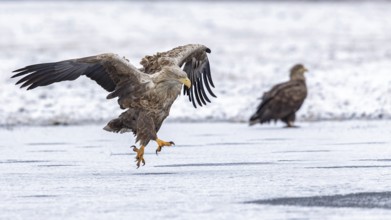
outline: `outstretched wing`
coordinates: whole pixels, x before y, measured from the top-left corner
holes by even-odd
[[[264,94],[262,98],[262,101],[259,105],[256,112],[250,119],[250,124],[254,124],[258,122],[262,123],[283,118],[290,114],[294,113],[300,108],[304,101],[307,95],[307,91],[306,86],[304,81],[290,81],[288,82],[279,84],[275,86],[269,91]]]
[[[211,88],[215,86],[214,85],[211,74],[209,61],[207,55],[211,50],[204,45],[192,44],[183,46],[177,47],[169,51],[157,54],[153,56],[147,56],[142,59],[141,63],[143,66],[146,73],[152,74],[161,70],[162,66],[169,65],[177,65],[185,71],[192,84],[191,88],[184,87],[184,94],[188,96],[190,102],[192,102],[194,107],[205,105],[209,102],[211,102],[208,96],[209,95],[216,97]]]
[[[115,54],[109,53],[100,55],[49,63],[44,63],[27,66],[23,68],[12,71],[16,73],[12,78],[24,76],[15,84],[21,84],[21,88],[25,87],[29,90],[40,86],[44,86],[63,81],[74,80],[83,75],[88,77],[96,82],[107,91],[111,92],[115,90],[117,84],[121,81],[129,80],[134,81],[138,80],[143,73],[138,70],[124,58],[122,58]]]

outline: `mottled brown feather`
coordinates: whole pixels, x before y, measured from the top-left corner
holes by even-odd
[[[287,82],[275,85],[270,91],[264,93],[261,103],[259,104],[255,113],[251,116],[250,121],[250,125],[258,123],[263,123],[272,121],[281,120],[289,125],[295,121],[295,113],[299,110],[307,96],[307,89],[305,79],[303,74],[306,70],[303,66],[295,65],[291,70],[291,79]]]
[[[211,89],[214,85],[211,74],[209,61],[207,55],[211,50],[203,45],[195,44],[188,44],[190,45],[180,46],[166,52],[160,52],[152,56],[145,56],[140,63],[143,67],[143,69],[146,73],[151,74],[161,71],[164,66],[176,66],[183,67],[183,71],[185,71],[192,84],[191,88],[183,87],[184,94],[188,96],[190,102],[192,102],[194,107],[206,105],[210,101],[208,94],[215,98],[216,96]]]

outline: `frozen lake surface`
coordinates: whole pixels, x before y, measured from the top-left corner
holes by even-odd
[[[298,123],[302,127],[295,129],[283,129],[281,124],[251,127],[238,123],[168,123],[164,124],[159,134],[162,139],[175,141],[177,146],[163,149],[159,156],[155,155],[156,146],[152,142],[146,149],[146,166],[135,169],[134,154],[129,147],[135,139],[128,134],[120,135],[106,132],[101,129],[104,125],[41,127],[18,127],[0,130],[0,219],[190,219],[389,219],[391,215],[391,121],[351,121],[340,122]]]

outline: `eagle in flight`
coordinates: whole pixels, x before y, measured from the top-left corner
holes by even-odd
[[[304,101],[307,96],[307,88],[304,73],[308,71],[302,64],[297,64],[291,68],[290,73],[290,80],[286,82],[275,85],[271,90],[263,94],[261,103],[259,104],[255,113],[251,117],[249,122],[251,126],[257,123],[261,123],[280,120],[286,123],[287,127],[296,127],[292,124],[295,120],[295,115],[302,105]]]
[[[25,87],[29,90],[41,86],[46,86],[58,82],[77,79],[80,75],[84,75],[93,80],[108,92],[108,99],[117,98],[120,108],[126,110],[116,118],[112,120],[103,128],[107,131],[123,133],[131,130],[136,138],[136,143],[139,142],[140,147],[132,146],[136,154],[136,164],[138,169],[141,163],[145,166],[144,153],[144,147],[153,139],[157,144],[156,154],[161,151],[164,146],[171,146],[175,143],[171,141],[167,142],[158,138],[157,134],[163,122],[168,115],[172,104],[180,94],[183,86],[183,93],[188,96],[194,107],[206,105],[210,100],[208,95],[215,97],[211,87],[214,87],[207,55],[211,50],[204,45],[196,44],[182,45],[166,52],[158,53],[152,56],[145,56],[140,63],[143,67],[139,69],[134,66],[126,59],[112,53],[108,53],[87,57],[56,62],[31,65],[16,70],[12,78],[23,77],[15,84],[21,84],[21,88]]]

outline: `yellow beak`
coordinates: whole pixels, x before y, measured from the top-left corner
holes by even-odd
[[[191,86],[191,82],[189,78],[186,77],[184,78],[179,79],[180,82],[184,84],[187,88],[190,88]]]
[[[304,68],[304,72],[308,72],[308,69],[306,68]]]

